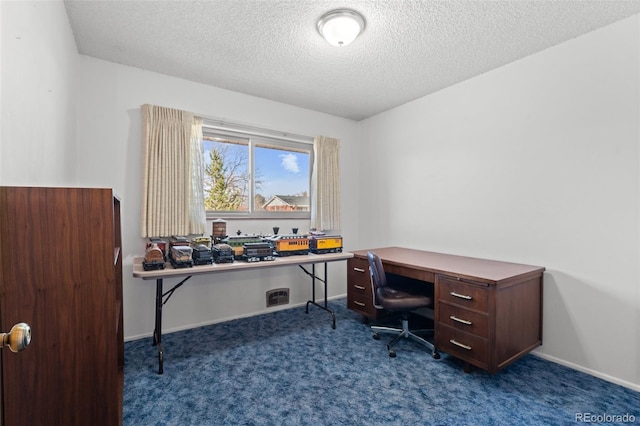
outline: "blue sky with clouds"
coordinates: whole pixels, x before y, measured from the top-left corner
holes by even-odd
[[[309,175],[310,171],[309,158],[308,154],[264,148],[255,148],[255,155],[256,167],[263,184],[260,193],[267,199],[273,195],[298,195],[305,191],[309,192]]]
[[[258,179],[262,181],[261,188],[257,191],[267,199],[274,195],[298,195],[305,191],[309,192],[310,161],[309,154],[261,147],[255,147],[255,166],[257,170]],[[247,145],[225,144],[228,154],[233,156],[233,150],[247,154]],[[209,151],[221,142],[204,141],[204,160],[209,161]]]

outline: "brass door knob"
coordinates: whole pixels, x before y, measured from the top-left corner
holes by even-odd
[[[31,329],[29,325],[25,323],[18,323],[13,326],[9,333],[0,333],[0,348],[3,347],[8,346],[12,352],[18,352],[24,350],[30,344],[31,338]]]

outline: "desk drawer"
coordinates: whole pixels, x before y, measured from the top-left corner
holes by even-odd
[[[481,337],[488,338],[488,316],[485,314],[469,310],[442,302],[439,306],[438,320],[441,325],[446,325],[464,332],[470,333]]]
[[[438,349],[449,354],[482,368],[487,369],[488,365],[488,340],[456,329],[440,323],[439,326],[437,344]]]
[[[442,301],[472,309],[482,312],[487,312],[488,308],[489,288],[487,284],[471,282],[441,275],[438,275],[436,280],[438,287],[438,298]]]
[[[347,273],[348,291],[353,291],[357,293],[365,293],[372,294],[371,283],[368,261],[356,258],[352,258],[347,261]]]
[[[373,295],[370,277],[368,261],[366,259],[352,258],[347,261],[347,308],[357,312],[371,319],[375,319],[377,315],[377,310],[373,305]]]
[[[369,318],[375,318],[377,314],[376,309],[373,305],[371,298],[366,298],[355,296],[349,296],[347,302],[348,308],[361,314]]]
[[[401,266],[391,264],[383,262],[385,273],[389,273],[398,275],[404,277],[415,279],[420,281],[424,281],[428,283],[433,283],[435,279],[435,275],[433,272]]]

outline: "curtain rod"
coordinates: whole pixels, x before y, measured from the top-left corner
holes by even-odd
[[[268,129],[247,125],[236,123],[232,123],[219,120],[209,119],[203,117],[203,122],[202,127],[207,129],[232,131],[235,132],[249,135],[283,139],[289,141],[313,144],[314,138],[312,137]]]

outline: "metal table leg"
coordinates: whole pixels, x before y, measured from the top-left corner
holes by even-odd
[[[312,281],[312,299],[306,302],[306,312],[308,315],[309,309],[309,305],[312,304],[326,311],[331,314],[332,318],[332,328],[336,330],[336,319],[335,314],[332,310],[328,308],[327,289],[328,274],[327,273],[327,262],[324,262],[324,279],[317,277],[316,272],[316,265],[314,262],[312,265],[312,272],[307,271],[302,265],[298,265],[305,273],[311,277]],[[315,293],[315,287],[316,279],[324,283],[324,306],[317,303]]]
[[[162,343],[162,313],[163,305],[166,304],[175,291],[177,289],[183,285],[192,276],[188,276],[181,281],[164,294],[163,291],[163,278],[156,279],[156,299],[155,322],[152,345],[158,347],[158,361],[159,365],[158,374],[163,374],[163,357],[164,355]]]
[[[162,327],[163,287],[163,279],[161,278],[156,280],[156,301],[155,322],[155,326],[153,334],[153,341],[152,345],[157,346],[158,352],[158,357],[159,367],[158,374],[163,374],[163,359],[162,336]]]

